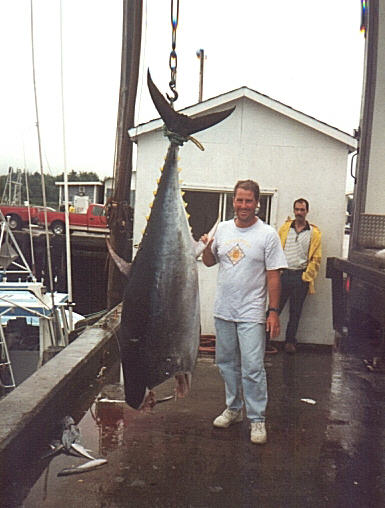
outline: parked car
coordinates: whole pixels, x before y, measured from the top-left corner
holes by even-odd
[[[1,204],[0,209],[4,216],[4,217],[8,218],[8,223],[11,230],[20,230],[23,226],[27,226],[30,220],[32,224],[38,224],[39,218],[39,212],[37,206],[17,206],[5,205]]]
[[[86,213],[79,213],[69,212],[69,221],[70,231],[80,231],[106,233],[110,231],[107,225],[107,220],[104,205],[98,204],[90,204]],[[52,211],[47,209],[47,220],[48,226],[55,235],[63,234],[65,231],[65,213],[63,212]],[[45,224],[45,214],[43,209],[39,213],[39,225],[44,226]]]

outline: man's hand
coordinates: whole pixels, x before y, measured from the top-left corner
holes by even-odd
[[[277,270],[267,270],[267,284],[269,300],[269,308],[278,308],[279,306],[281,287],[281,277],[280,270],[276,269]],[[270,310],[266,322],[266,331],[270,332],[270,338],[274,338],[278,336],[280,332],[280,325],[279,316],[278,312]]]
[[[202,254],[202,258],[203,262],[206,266],[212,266],[216,264],[216,260],[212,252],[211,247],[214,240],[214,238],[209,239],[209,234],[205,234],[200,237],[200,239],[206,246]]]
[[[270,338],[273,339],[279,336],[280,332],[280,322],[279,318],[278,313],[274,311],[270,311],[266,321],[266,331],[270,333]]]

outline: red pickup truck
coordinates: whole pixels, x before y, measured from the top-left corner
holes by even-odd
[[[17,206],[5,205],[1,204],[0,209],[3,214],[5,218],[8,218],[8,223],[11,230],[16,230],[20,229],[24,226],[28,225],[30,219],[32,224],[38,224],[39,214],[38,208],[34,206],[29,206],[29,212],[27,206]]]
[[[70,230],[105,233],[109,233],[110,231],[107,225],[107,218],[106,218],[104,205],[98,204],[90,204],[86,213],[69,213],[69,222]],[[65,232],[65,213],[47,210],[47,219],[48,227],[57,235]],[[39,212],[39,225],[45,226],[45,215],[44,210]]]

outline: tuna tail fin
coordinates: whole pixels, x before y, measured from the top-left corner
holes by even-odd
[[[194,118],[191,118],[175,111],[171,107],[155,85],[152,80],[148,69],[147,79],[149,91],[154,104],[165,124],[168,130],[186,138],[192,134],[210,127],[220,122],[230,115],[234,111],[235,107],[223,111],[217,112]]]

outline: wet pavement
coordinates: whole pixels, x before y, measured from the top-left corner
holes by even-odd
[[[385,374],[368,372],[362,361],[362,352],[347,348],[338,352],[327,348],[303,346],[292,357],[284,353],[266,357],[269,392],[267,419],[268,442],[265,446],[250,443],[247,421],[225,429],[214,429],[212,419],[224,409],[224,393],[222,381],[211,357],[200,358],[194,375],[192,392],[187,399],[157,405],[150,414],[141,414],[120,403],[97,402],[90,405],[88,397],[82,410],[76,409],[73,415],[79,423],[83,444],[97,456],[107,458],[109,462],[99,469],[78,475],[57,478],[57,473],[65,468],[88,461],[62,454],[45,461],[40,460],[37,451],[31,463],[19,465],[7,492],[1,494],[0,507],[137,507],[182,508],[227,507],[385,507],[384,463],[385,459]],[[172,384],[165,384],[155,392],[159,398],[173,391]],[[46,447],[50,436],[45,436]]]

